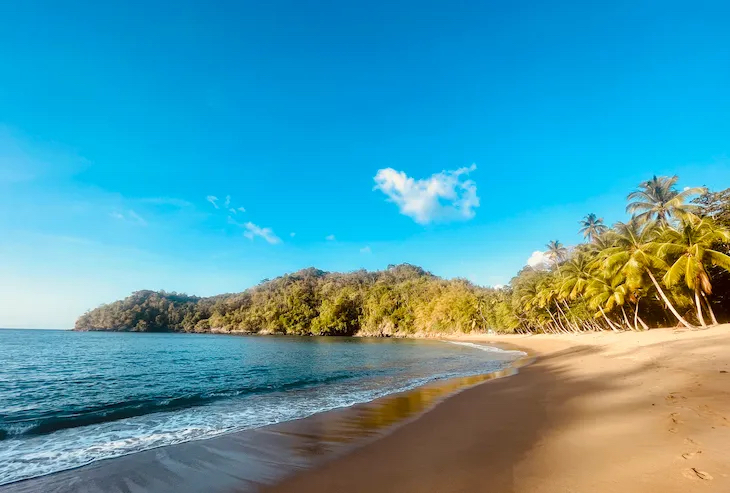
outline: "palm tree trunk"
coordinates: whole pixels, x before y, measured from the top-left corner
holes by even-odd
[[[620,332],[610,320],[605,313],[601,306],[599,305],[598,307],[601,313],[609,326],[613,331],[618,332]]]
[[[567,331],[560,321],[554,316],[547,306],[546,309],[552,319],[554,323],[558,328],[559,332],[561,328],[563,332],[567,333]]]
[[[699,293],[699,288],[696,288],[694,294],[697,311],[698,318],[702,327],[704,328],[707,327],[703,316]]]
[[[689,329],[693,329],[695,327],[690,324],[679,314],[675,308],[671,303],[664,292],[661,288],[656,279],[652,273],[650,269],[646,268],[647,272],[649,276],[661,297],[669,309],[676,318],[680,322]]]
[[[621,308],[624,320],[627,326],[630,330],[636,330],[636,327],[631,324],[627,316],[624,306],[622,304]]]
[[[576,333],[578,332],[577,327],[574,326],[568,318],[566,314],[562,309],[560,306],[559,302],[556,302],[556,305],[560,313],[562,313],[563,317],[564,318],[566,323],[572,332]]]
[[[718,325],[718,322],[715,315],[708,298],[707,297],[703,291],[702,294],[701,292],[703,298],[707,308],[712,320],[712,324],[714,325]]]
[[[648,330],[649,329],[647,325],[641,318],[638,314],[639,308],[639,299],[637,299],[636,307],[635,308],[635,312],[634,323],[638,331],[638,327],[637,322],[639,322],[642,326],[644,330]]]
[[[562,302],[565,307],[567,311],[573,318],[575,321],[576,317],[573,314],[567,302],[563,299]],[[571,322],[574,328],[574,332],[578,333],[582,332],[581,331],[580,327],[577,322],[573,321],[574,322]]]

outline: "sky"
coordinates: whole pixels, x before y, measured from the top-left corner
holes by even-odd
[[[494,1],[202,2],[148,0],[144,2],[16,2],[3,8],[0,31],[0,327],[70,328],[78,314],[141,289],[160,289],[203,295],[242,291],[264,279],[312,266],[327,270],[379,269],[407,261],[445,277],[463,277],[481,285],[503,285],[551,239],[577,245],[580,218],[593,211],[610,223],[625,219],[625,195],[654,174],[680,176],[679,186],[730,187],[730,5],[726,1],[552,2]]]

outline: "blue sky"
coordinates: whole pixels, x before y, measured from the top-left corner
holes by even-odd
[[[0,326],[68,328],[80,312],[143,288],[174,290],[203,295],[242,290],[263,279],[312,265],[328,270],[380,269],[392,263],[412,262],[445,277],[465,277],[484,285],[503,284],[550,239],[577,244],[577,220],[591,211],[611,222],[624,219],[625,194],[653,174],[680,174],[682,186],[730,187],[730,39],[728,2],[549,2],[223,2],[214,7],[208,2],[26,2],[3,8],[0,31]]]

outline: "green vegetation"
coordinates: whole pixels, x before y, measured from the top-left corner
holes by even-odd
[[[123,300],[97,308],[78,318],[76,330],[102,330],[271,333],[303,335],[367,335],[388,336],[437,335],[458,332],[475,332],[566,333],[599,330],[644,330],[654,327],[679,324],[691,328],[728,319],[730,309],[730,189],[717,192],[696,188],[677,191],[677,177],[653,177],[628,196],[631,219],[608,228],[596,214],[589,214],[579,223],[586,242],[570,249],[555,239],[546,245],[547,265],[523,268],[505,289],[482,288],[462,279],[444,280],[408,263],[375,272],[330,273],[311,268],[264,282],[241,293],[202,298],[175,293],[140,291]]]

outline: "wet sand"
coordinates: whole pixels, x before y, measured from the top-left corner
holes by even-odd
[[[455,395],[414,421],[375,442],[264,490],[268,493],[309,492],[378,492],[419,493],[480,492],[551,493],[555,492],[642,493],[730,492],[730,325],[700,331],[654,330],[643,333],[608,333],[567,336],[463,337],[462,340],[511,342],[541,354],[537,361],[512,378],[490,381]]]

